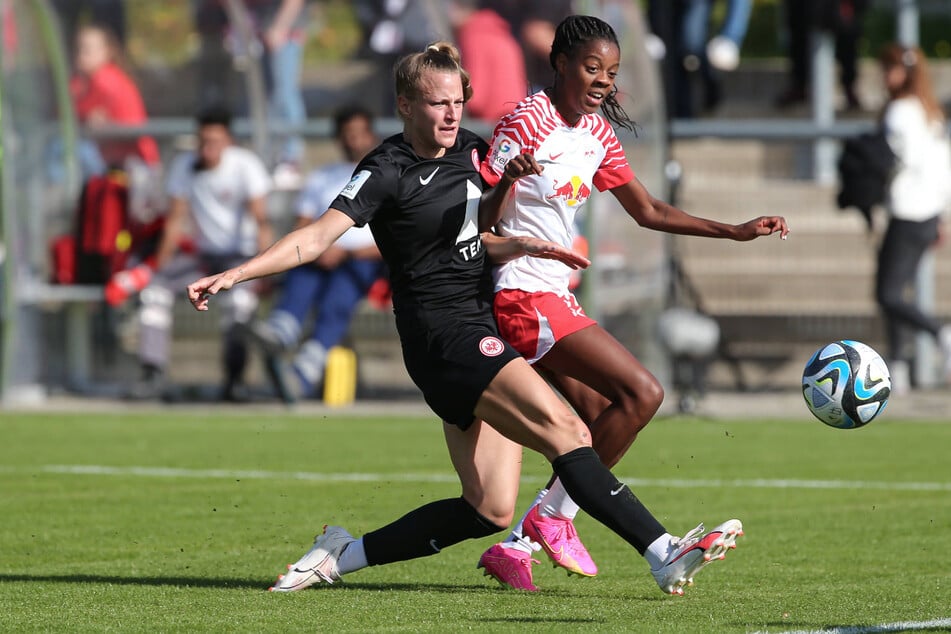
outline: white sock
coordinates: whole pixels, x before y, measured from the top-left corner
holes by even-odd
[[[531,544],[531,540],[523,536],[522,527],[525,518],[530,510],[535,506],[540,503],[548,492],[548,489],[541,489],[519,521],[513,528],[511,534],[500,544],[505,548],[514,548],[530,554],[536,550]]]
[[[644,554],[644,557],[649,564],[652,570],[658,570],[663,566],[667,559],[669,553],[672,536],[668,533],[664,533],[650,544]]]
[[[338,570],[341,575],[362,569],[369,566],[368,564],[362,536],[347,546],[343,551],[338,559],[337,564]]]
[[[540,502],[540,515],[543,517],[554,517],[569,520],[573,520],[581,508],[572,500],[558,477],[552,485],[548,492]]]

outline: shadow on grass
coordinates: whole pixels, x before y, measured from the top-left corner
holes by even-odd
[[[205,587],[230,588],[253,588],[267,590],[267,584],[258,579],[242,579],[233,577],[225,579],[209,577],[149,577],[77,574],[67,575],[0,574],[0,583],[11,582],[36,582],[78,584],[104,584],[154,586]]]
[[[170,576],[165,577],[98,575],[82,574],[60,575],[0,574],[0,583],[29,582],[75,584],[103,584],[141,586],[160,586],[238,589],[255,589],[266,591],[273,580],[269,582],[258,579]],[[379,592],[383,591],[406,592],[435,592],[452,594],[459,593],[469,594],[480,591],[489,592],[508,592],[504,589],[486,585],[464,584],[402,583],[352,583],[348,582],[333,585],[315,586],[307,591],[330,591],[343,590]],[[546,591],[546,595],[567,595],[571,593],[559,591]]]
[[[877,625],[828,625],[818,626],[813,623],[791,621],[787,620],[765,622],[765,627],[769,630],[777,628],[776,632],[791,631],[789,630],[816,632],[814,633],[827,632],[831,634],[888,634],[913,631],[920,632],[951,632],[951,626],[942,619],[940,623],[931,624],[927,621],[908,623],[901,623]],[[744,623],[735,622],[734,626],[750,628],[749,623]]]
[[[544,617],[530,617],[511,616],[507,617],[479,619],[475,621],[479,623],[490,624],[494,623],[503,624],[596,624],[604,624],[604,619],[588,618],[566,618]]]
[[[362,583],[346,582],[331,587],[374,592],[386,591],[413,592],[465,593],[470,594],[474,592],[503,593],[513,596],[535,596],[531,593],[513,590],[496,585],[482,584],[444,584],[422,583]],[[562,590],[551,590],[545,589],[544,596],[573,596],[570,592]]]

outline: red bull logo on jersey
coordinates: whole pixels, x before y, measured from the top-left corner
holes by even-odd
[[[561,199],[569,206],[575,206],[583,203],[591,194],[590,187],[577,176],[573,176],[567,181],[560,186],[556,180],[553,184],[554,189],[553,193],[546,196],[547,200]]]

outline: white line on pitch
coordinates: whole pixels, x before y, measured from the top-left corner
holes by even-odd
[[[922,630],[951,627],[951,617],[927,621],[900,622],[868,626],[839,626],[813,630],[793,630],[785,631],[775,634],[873,634]],[[753,634],[767,634],[764,632],[757,632]]]
[[[298,471],[288,472],[253,470],[195,469],[135,466],[119,467],[100,465],[45,465],[35,469],[42,472],[83,475],[141,476],[146,477],[236,479],[301,480],[327,482],[382,482],[389,481],[412,482],[457,482],[457,476],[453,473],[329,473]],[[669,479],[628,478],[621,477],[622,481],[633,487],[690,488],[836,489],[860,489],[906,491],[951,491],[951,482],[903,482],[824,480],[770,479]],[[529,483],[547,480],[545,476],[523,476],[522,480]],[[16,471],[30,471],[30,467],[22,467]]]

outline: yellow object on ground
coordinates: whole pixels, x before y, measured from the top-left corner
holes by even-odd
[[[352,349],[341,346],[335,346],[329,350],[325,369],[324,384],[324,404],[330,406],[344,406],[353,403],[355,397],[357,377],[357,371],[356,354]]]

